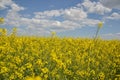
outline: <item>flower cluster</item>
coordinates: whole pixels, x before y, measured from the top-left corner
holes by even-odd
[[[0,36],[0,80],[113,80],[114,76],[116,72],[116,63],[120,61],[115,57],[120,56],[120,41],[118,40],[104,40],[98,39],[96,43],[91,39],[71,38],[60,38],[56,37],[52,38],[40,37],[33,37],[21,36],[23,37],[17,36]]]

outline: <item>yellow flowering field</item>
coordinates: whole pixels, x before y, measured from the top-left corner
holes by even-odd
[[[47,37],[40,37],[28,36],[30,37],[24,36],[17,36],[13,35],[7,36],[1,35],[0,38],[0,80],[115,80],[113,79],[118,80],[120,79],[115,78],[117,74],[119,74],[118,64],[120,64],[120,41],[118,40],[106,40],[98,39],[96,42],[92,39],[75,38],[71,38]]]

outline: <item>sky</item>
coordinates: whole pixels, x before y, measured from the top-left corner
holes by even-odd
[[[88,37],[93,38],[96,32],[98,26],[96,25],[100,22],[103,22],[103,26],[100,30],[99,35],[99,37],[106,39],[120,39],[120,0],[0,0],[0,17],[4,17],[5,21],[5,23],[4,24],[0,24],[0,28],[6,28],[10,34],[11,30],[12,32],[12,28],[17,27],[18,33],[18,35],[26,35],[45,36],[50,36],[51,34],[51,32],[56,32],[57,36],[64,37]]]

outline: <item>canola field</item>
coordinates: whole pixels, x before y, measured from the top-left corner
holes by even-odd
[[[24,36],[14,36],[16,35],[7,36],[1,35],[0,38],[0,80],[120,80],[120,78],[115,78],[116,75],[119,74],[119,70],[117,70],[118,65],[120,62],[120,41],[118,40],[105,40],[99,39],[95,40],[91,39],[75,38],[69,38],[49,37],[36,37],[28,36],[30,37]]]

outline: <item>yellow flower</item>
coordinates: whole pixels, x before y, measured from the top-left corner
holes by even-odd
[[[43,68],[42,71],[44,73],[46,73],[50,71],[46,68]]]
[[[33,79],[36,80],[41,80],[43,79],[39,76],[37,76]]]
[[[44,78],[47,79],[48,77],[47,73],[46,75],[45,73]]]
[[[3,35],[7,35],[7,29],[3,28],[0,28],[0,33]]]
[[[3,24],[4,22],[4,18],[1,17],[0,20],[0,24]]]
[[[109,80],[109,78],[111,78],[118,72],[117,67],[119,67],[120,57],[119,51],[120,51],[119,46],[120,48],[120,41],[118,40],[111,40],[109,41],[98,39],[97,43],[93,42],[93,39],[70,38],[65,38],[53,37],[52,39],[48,37],[49,38],[43,37],[37,37],[17,36],[17,35],[13,37],[11,36],[1,36],[0,34],[0,79],[5,80],[47,80],[51,79],[58,80],[70,80],[68,79],[75,80],[89,80],[90,78],[93,80],[97,79],[98,80]],[[99,33],[100,28],[97,27]],[[1,32],[3,32],[3,29],[1,29]],[[102,69],[101,65],[102,66],[104,67]],[[116,78],[118,76],[116,75],[115,75]],[[101,27],[101,23],[99,26]],[[108,65],[105,64],[108,63]],[[118,80],[118,78],[115,79]]]
[[[12,35],[16,35],[17,33],[17,29],[18,28],[14,27],[12,33]]]
[[[4,29],[0,28],[0,32],[4,31],[2,30]]]
[[[100,72],[99,75],[99,80],[104,80],[105,76],[103,72]]]
[[[28,77],[24,80],[34,80],[34,78],[30,77]]]
[[[17,28],[15,26],[13,29],[13,32],[17,32]]]
[[[14,80],[15,76],[13,73],[9,78],[10,80]]]
[[[55,32],[51,32],[52,35],[55,35],[57,33]]]
[[[91,74],[95,75],[95,71],[93,70],[91,70]]]
[[[52,31],[54,32],[51,32],[52,37],[55,37],[56,33],[57,32]]]
[[[42,60],[40,59],[39,58],[36,62],[36,64],[41,65],[42,64]]]
[[[6,67],[2,67],[0,71],[0,74],[8,72],[8,68]]]
[[[98,25],[99,28],[102,28],[103,24],[103,22],[99,22]]]
[[[30,63],[25,64],[27,69],[28,67],[29,69],[32,68],[33,65]]]

